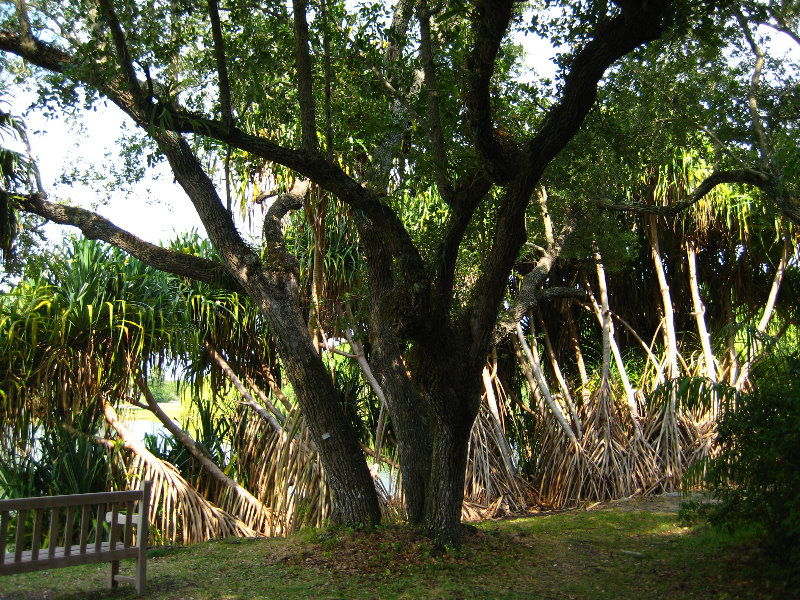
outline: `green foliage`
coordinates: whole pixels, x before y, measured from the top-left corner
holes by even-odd
[[[9,275],[13,277],[18,276],[23,264],[34,259],[35,254],[43,238],[43,234],[35,229],[41,219],[19,211],[14,200],[14,195],[31,191],[34,187],[36,166],[30,158],[11,146],[27,145],[27,137],[24,121],[0,108],[0,259],[3,269],[0,276],[0,281],[7,279]],[[0,99],[4,96],[3,84],[0,82]],[[6,103],[0,100],[0,106]]]
[[[119,477],[124,481],[124,475],[114,468],[114,454],[88,437],[78,432],[77,426],[92,431],[92,416],[88,413],[75,416],[75,420],[68,429],[63,424],[34,419],[28,414],[22,414],[16,424],[17,431],[11,431],[11,423],[6,423],[0,430],[0,498],[14,498],[77,494],[107,491]],[[35,516],[34,512],[29,512],[25,521],[25,539],[28,544],[32,538]],[[15,539],[18,520],[13,518],[9,525],[9,539]],[[21,436],[20,428],[24,430]]]
[[[776,357],[761,367],[756,387],[752,392],[739,397],[734,404],[730,404],[719,423],[719,454],[708,462],[707,481],[718,503],[710,508],[710,521],[734,529],[755,526],[759,529],[764,546],[776,557],[795,567],[792,575],[800,577],[800,454],[797,450],[800,446],[800,355]]]
[[[88,412],[77,416],[66,428],[62,422],[34,421],[28,417],[25,439],[15,444],[8,443],[14,436],[7,428],[3,433],[3,442],[0,451],[0,497],[20,497],[76,494],[106,491],[113,480],[112,456],[107,449],[79,432],[84,429],[92,431],[94,419]]]
[[[151,377],[148,380],[148,386],[157,403],[162,403],[178,401],[180,398],[178,381],[171,380],[169,381],[159,377]]]

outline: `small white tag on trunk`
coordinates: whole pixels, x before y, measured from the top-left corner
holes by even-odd
[[[326,440],[330,438],[331,436],[331,434],[327,432],[321,435],[322,439],[322,440]]]

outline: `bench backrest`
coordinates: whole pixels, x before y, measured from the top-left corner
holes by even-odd
[[[139,544],[146,548],[148,530],[147,526],[150,482],[145,482],[139,490],[0,500],[0,573],[5,562],[35,562],[41,558],[48,558],[49,562],[71,556],[113,551],[118,548],[129,548],[134,544],[134,527]],[[16,523],[16,529],[12,537],[9,530],[13,519]],[[27,526],[29,517],[33,519],[32,534]],[[107,536],[103,524],[109,520]],[[6,552],[9,545],[13,545],[7,556]],[[110,519],[105,518],[110,512]]]

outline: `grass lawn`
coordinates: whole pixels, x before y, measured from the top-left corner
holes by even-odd
[[[748,536],[732,537],[704,526],[683,527],[678,524],[677,499],[664,497],[613,503],[593,508],[514,519],[484,522],[465,528],[463,549],[438,558],[431,556],[429,541],[405,527],[389,526],[372,533],[329,530],[302,533],[289,539],[247,540],[236,539],[215,541],[190,547],[152,549],[148,561],[148,589],[145,598],[171,600],[213,600],[318,598],[323,599],[475,599],[479,598],[572,599],[683,599],[800,598],[782,579],[780,569],[756,551]],[[77,567],[0,578],[0,600],[136,598],[133,586],[123,585],[115,591],[104,590],[106,565]],[[132,570],[132,561],[121,570]]]

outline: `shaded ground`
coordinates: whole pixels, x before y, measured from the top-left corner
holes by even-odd
[[[756,551],[750,538],[726,536],[707,527],[687,528],[677,522],[678,497],[659,497],[622,501],[518,519],[488,521],[465,527],[463,549],[433,557],[429,540],[405,526],[386,526],[368,534],[344,529],[306,532],[288,539],[254,540],[221,540],[186,548],[157,548],[149,553],[147,598],[177,600],[222,600],[314,598],[327,599],[480,599],[484,598],[601,599],[779,599],[799,597],[792,587],[782,582],[780,570]],[[93,600],[136,597],[131,585],[113,591],[103,590],[106,566],[89,566],[0,578],[0,600]]]

